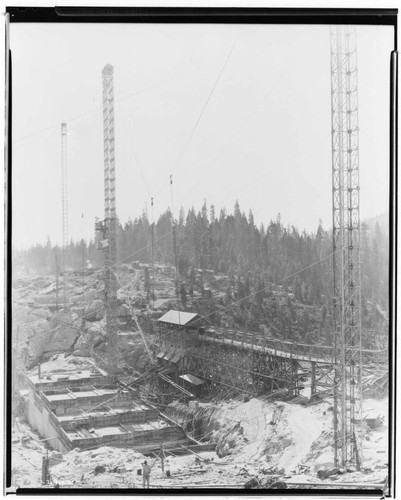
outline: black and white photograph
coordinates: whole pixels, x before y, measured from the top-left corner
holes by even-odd
[[[24,20],[17,8],[8,8],[10,127],[9,171],[9,297],[8,335],[9,361],[8,492],[35,490],[60,492],[108,490],[115,492],[189,490],[198,493],[213,490],[268,492],[308,491],[392,494],[393,443],[392,439],[394,310],[391,304],[393,220],[391,130],[394,125],[394,10],[355,21],[351,11],[339,22],[275,22],[267,15],[241,20],[215,16],[197,21],[196,8],[181,18],[142,17],[133,21],[77,21]]]

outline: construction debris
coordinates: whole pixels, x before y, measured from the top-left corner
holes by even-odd
[[[365,422],[366,422],[370,429],[375,429],[379,427],[383,424],[384,418],[384,416],[382,415],[378,415],[374,416],[365,416],[363,420]]]
[[[86,298],[83,310],[81,301],[73,299],[69,317],[31,301],[31,297],[54,297],[53,280],[37,281],[44,290],[41,294],[25,282],[16,310],[19,320],[19,344],[26,347],[25,359],[21,348],[19,353],[22,365],[35,366],[29,375],[43,394],[43,404],[49,403],[56,413],[55,418],[65,427],[75,422],[79,426],[66,432],[77,434],[75,443],[81,450],[61,450],[48,455],[52,485],[60,487],[142,487],[136,475],[145,453],[158,456],[161,443],[159,438],[134,452],[131,447],[114,448],[112,434],[118,427],[118,436],[127,436],[133,429],[128,422],[117,422],[122,417],[131,418],[126,410],[114,404],[144,396],[148,406],[154,390],[154,403],[160,402],[160,387],[151,387],[157,371],[163,365],[162,377],[157,376],[169,391],[169,401],[163,405],[159,420],[148,419],[148,433],[156,435],[168,428],[181,427],[193,442],[180,442],[175,435],[164,451],[170,462],[163,473],[159,457],[152,471],[153,487],[217,487],[226,483],[232,487],[273,488],[297,488],[303,481],[311,485],[340,483],[363,482],[374,484],[384,481],[387,469],[384,443],[387,429],[387,398],[364,400],[363,450],[364,454],[363,474],[353,468],[337,469],[333,465],[332,431],[333,399],[329,393],[324,399],[317,395],[311,405],[308,364],[299,368],[303,386],[297,396],[291,397],[287,388],[277,389],[275,398],[246,394],[240,398],[236,394],[223,397],[221,391],[212,398],[193,397],[193,390],[204,385],[204,380],[187,370],[176,376],[176,359],[181,359],[181,352],[172,348],[161,353],[166,360],[151,359],[158,352],[154,338],[146,332],[152,331],[151,313],[141,311],[139,307],[134,318],[125,324],[126,318],[119,318],[121,327],[117,339],[121,376],[119,385],[114,379],[107,382],[108,387],[101,387],[103,361],[106,351],[105,320],[87,319],[85,312],[95,313],[94,303],[103,304],[96,276],[69,277],[70,297]],[[40,485],[42,458],[55,443],[37,435],[20,423],[21,430],[13,433],[14,463],[17,468],[14,473],[15,486]],[[22,416],[28,406],[29,395],[26,389],[17,394],[21,404],[16,414]],[[117,423],[110,426],[110,435],[97,424],[98,418],[115,419]],[[78,399],[82,402],[83,391],[92,399],[81,411],[72,404]],[[167,291],[174,281],[158,270]],[[118,299],[124,302],[128,289],[121,286]],[[141,280],[137,282],[139,294],[144,294]],[[114,398],[120,389],[121,393],[114,401],[107,403],[107,398]],[[141,271],[133,269],[127,275],[134,276]],[[95,373],[100,367],[100,377],[94,382]],[[89,382],[94,387],[82,391]],[[56,348],[66,349],[58,356]],[[170,306],[166,300],[163,313]],[[61,407],[71,408],[65,414]],[[124,276],[118,277],[124,284]],[[163,314],[158,311],[156,319]]]

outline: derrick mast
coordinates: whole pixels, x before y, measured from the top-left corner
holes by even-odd
[[[334,440],[335,464],[345,466],[353,463],[359,469],[361,462],[361,453],[358,427],[362,418],[362,375],[360,253],[359,154],[358,99],[357,54],[356,29],[352,26],[333,26],[331,30],[331,93],[332,115],[332,173],[333,203],[333,258],[334,292],[335,343],[334,410]]]
[[[102,240],[98,247],[103,250],[105,258],[105,271],[104,275],[105,289],[106,328],[109,350],[109,360],[112,362],[111,358],[114,352],[114,345],[116,337],[117,319],[117,281],[115,271],[117,253],[116,248],[116,231],[117,227],[116,206],[115,151],[114,106],[113,71],[113,66],[109,64],[102,69],[103,97],[103,129],[104,151],[104,185],[105,217],[104,221],[96,222],[96,230],[101,233]]]

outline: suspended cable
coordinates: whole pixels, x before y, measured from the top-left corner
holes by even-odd
[[[144,88],[120,98],[115,100],[115,102],[121,102],[128,99],[159,87],[174,80],[181,79],[185,73],[179,75],[172,78]],[[54,128],[59,127],[59,122],[42,129],[31,133],[16,139],[14,143],[18,143],[32,137],[53,129]],[[64,121],[67,123],[69,123],[73,121],[102,111],[102,107],[100,106],[96,108],[74,116]]]
[[[155,280],[154,276],[155,268],[154,269],[155,264],[154,259],[155,261],[154,254],[154,243],[155,245],[154,236],[154,231],[155,227],[154,218],[154,199],[155,198],[151,197],[151,249],[152,267],[151,288],[152,297],[153,309],[155,308],[155,299],[154,280]]]
[[[250,120],[256,113],[260,111],[262,102],[272,89],[275,86],[273,85],[267,89],[263,92],[258,101],[255,108],[242,120],[238,128],[233,132],[229,136],[225,143],[221,147],[218,153],[211,162],[206,165],[207,166],[202,165],[201,172],[202,172],[200,176],[193,186],[188,190],[186,190],[186,195],[182,200],[186,200],[191,193],[195,187],[197,187],[202,179],[208,176],[207,170],[214,165],[224,152],[225,147],[233,143],[232,137],[241,130],[246,122]],[[251,182],[251,184],[261,179],[265,175],[265,171],[261,176],[259,176],[256,180]],[[242,190],[249,186],[248,184],[246,187],[242,189]]]
[[[184,154],[192,139],[203,116],[214,92],[227,65],[237,43],[239,38],[239,34],[229,52],[220,70],[209,94],[191,131],[186,142],[179,155],[174,168],[172,174],[176,171],[179,166]],[[168,181],[166,181],[155,195],[157,197],[164,188]]]
[[[331,253],[324,257],[314,262],[298,271],[295,272],[281,279],[274,283],[269,283],[269,285],[261,289],[251,293],[248,295],[231,303],[226,306],[221,307],[204,316],[203,315],[203,320],[217,313],[239,304],[244,301],[262,292],[267,290],[273,286],[276,286],[281,283],[309,269],[314,266],[319,264],[324,261],[333,256],[333,251]],[[179,329],[167,332],[169,334],[173,334],[179,332]]]
[[[138,254],[139,253],[147,248],[148,244],[145,247],[141,248],[124,258],[117,262],[113,265],[106,269],[106,270],[116,266],[121,263],[122,263]],[[172,232],[171,230],[171,233],[167,233],[162,236],[161,235],[158,239],[153,241],[153,245],[158,242],[159,242],[164,238],[168,237]],[[100,274],[104,272],[104,269],[97,271],[93,274],[97,275]],[[196,187],[197,183],[189,190],[189,193],[187,190],[187,195]],[[231,54],[233,49],[234,49],[235,43],[234,45],[229,55]],[[241,188],[240,192],[245,189],[247,188],[245,187],[246,188]],[[152,197],[153,203],[155,197]],[[229,195],[225,198],[227,199],[230,195]],[[148,186],[147,188],[148,192],[149,192]],[[82,116],[84,115],[80,115],[78,116]],[[79,117],[74,117],[77,118]]]
[[[103,268],[98,270],[93,273],[94,276],[101,275],[105,270],[113,268],[122,263],[135,256],[148,248],[148,242],[146,245],[140,248],[129,255],[121,259],[114,264],[107,268]],[[253,181],[248,184],[244,187],[234,193],[229,193],[226,197],[221,203],[223,204],[230,196],[234,197],[239,193],[260,179],[260,176]],[[155,239],[154,243],[159,243],[164,239],[172,235],[173,231],[172,230]],[[204,236],[207,232],[207,230],[200,236]],[[82,269],[77,269],[76,272],[78,272]]]
[[[128,125],[126,121],[126,118],[123,112],[121,112],[121,107],[120,110],[120,116],[122,116],[122,120],[127,137],[129,146],[131,150],[132,156],[136,165],[137,169],[139,172],[145,187],[150,197],[152,196],[147,183],[140,164],[138,156],[135,151],[131,141],[130,138],[129,134]]]
[[[35,335],[35,339],[41,338],[54,332],[61,328],[63,326],[67,326],[78,331],[79,332],[84,334],[86,333],[83,329],[76,326],[73,323],[64,321],[58,319],[58,325],[52,329],[39,334]],[[80,320],[98,312],[104,311],[106,307],[102,306],[102,307],[96,310],[97,311],[92,311],[86,315],[79,317]],[[45,318],[42,316],[37,314],[30,310],[29,314],[37,317],[41,319],[45,319],[48,321],[50,320],[50,316]],[[102,331],[97,329],[92,329],[98,333],[102,333]]]

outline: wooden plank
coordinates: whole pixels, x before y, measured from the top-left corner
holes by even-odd
[[[191,453],[198,457],[201,461],[205,462],[207,460],[205,459],[195,452],[188,447],[183,445],[181,445],[181,448],[183,448],[187,450]]]
[[[340,488],[344,489],[351,488],[364,488],[378,490],[383,491],[384,485],[386,483],[348,483],[336,482],[338,481],[327,483],[329,482],[293,482],[285,481],[288,487],[295,486],[302,486],[309,487],[311,486],[323,488]]]
[[[178,456],[171,451],[167,449],[164,449],[164,453],[167,454],[168,454],[174,457],[176,457]]]
[[[245,483],[241,483],[235,484],[232,483],[228,484],[217,484],[213,483],[209,484],[189,483],[185,484],[186,483],[168,484],[154,484],[150,483],[150,488],[166,489],[185,489],[189,488],[194,489],[210,489],[221,488],[228,489],[226,488],[235,489],[244,489]]]
[[[216,443],[201,443],[203,444],[194,445],[190,445],[190,448],[199,452],[205,451],[203,452],[211,451],[215,451],[216,445]]]

